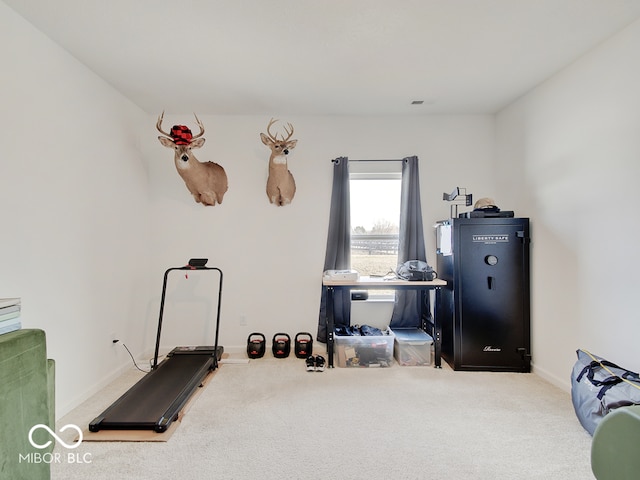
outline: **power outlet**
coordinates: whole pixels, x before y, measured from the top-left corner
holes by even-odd
[[[240,314],[239,319],[239,325],[242,326],[247,326],[247,318],[246,314]]]

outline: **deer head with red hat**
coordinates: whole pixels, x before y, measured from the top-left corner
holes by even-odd
[[[189,128],[183,125],[174,125],[168,134],[162,130],[162,123],[164,112],[158,117],[156,129],[165,136],[158,136],[161,145],[174,150],[174,161],[176,168],[196,202],[213,206],[222,203],[223,197],[228,188],[228,182],[225,170],[219,164],[212,162],[200,162],[193,153],[191,149],[200,148],[204,143],[204,128],[198,117],[194,114],[200,133],[194,136]]]

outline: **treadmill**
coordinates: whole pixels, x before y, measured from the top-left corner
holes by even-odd
[[[165,432],[173,421],[178,418],[178,414],[209,373],[217,368],[224,349],[218,343],[223,274],[219,268],[206,266],[208,259],[190,259],[187,266],[170,268],[165,271],[162,292],[154,358],[151,370],[116,401],[89,424],[89,431],[96,432],[103,430],[153,430],[159,433]],[[209,270],[217,272],[219,276],[217,310],[214,346],[183,347],[175,347],[158,365],[158,358],[166,290],[169,273],[175,270]]]

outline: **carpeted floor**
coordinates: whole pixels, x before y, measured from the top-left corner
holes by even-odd
[[[244,365],[224,364],[191,405],[173,435],[165,442],[83,442],[73,453],[73,460],[67,457],[70,450],[56,446],[62,461],[52,464],[52,480],[149,479],[171,478],[194,479],[381,479],[437,479],[490,480],[539,479],[593,480],[589,460],[591,438],[578,423],[568,394],[532,374],[477,372],[453,372],[445,363],[441,371],[430,367],[399,367],[363,369],[342,368],[310,373],[305,371],[304,361],[295,358],[275,359],[268,355]],[[141,375],[133,370],[58,422],[58,428],[71,422],[83,428]]]

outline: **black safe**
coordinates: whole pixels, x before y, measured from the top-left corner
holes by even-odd
[[[448,286],[442,290],[442,302],[439,314],[442,331],[442,356],[454,370],[497,371],[530,372],[530,231],[528,218],[454,218],[437,224],[437,270],[439,278],[448,281]]]

